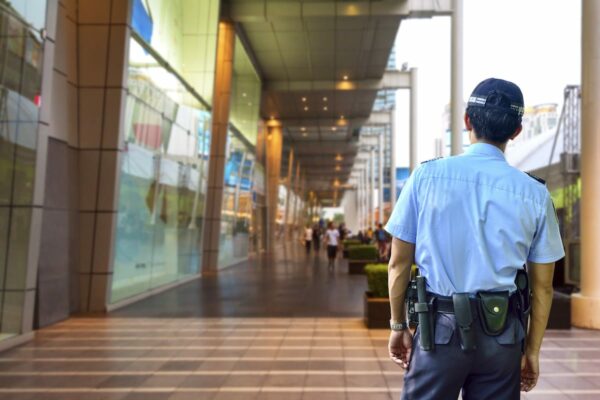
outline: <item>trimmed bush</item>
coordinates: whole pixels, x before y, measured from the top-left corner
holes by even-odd
[[[372,245],[357,245],[349,248],[348,251],[348,256],[349,260],[368,260],[377,261],[379,254],[377,247]]]
[[[388,286],[388,266],[385,264],[370,264],[365,267],[365,271],[367,278],[369,291],[373,294],[374,297],[381,297],[385,298],[389,297]]]
[[[353,239],[346,239],[348,240],[344,240],[343,243],[344,247],[347,248],[352,247],[357,245],[361,245],[361,243],[359,240]]]

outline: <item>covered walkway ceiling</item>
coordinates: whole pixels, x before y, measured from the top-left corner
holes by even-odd
[[[333,183],[336,178],[343,185],[348,179],[358,150],[357,145],[360,129],[369,119],[377,93],[381,89],[409,88],[409,75],[399,71],[385,71],[400,23],[403,18],[449,14],[451,0],[373,0],[369,1],[287,0],[229,0],[224,2],[225,12],[235,23],[242,38],[263,81],[264,89],[261,108],[262,118],[279,120],[283,125],[286,149],[292,147],[307,177],[308,190],[316,191],[320,199],[332,199],[334,190]],[[287,164],[284,160],[281,167],[287,170]]]

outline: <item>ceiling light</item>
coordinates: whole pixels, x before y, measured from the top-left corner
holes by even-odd
[[[242,92],[242,96],[245,97],[248,95],[244,92],[243,94]]]
[[[304,131],[302,132],[306,131],[306,128],[305,127],[301,127],[301,131]]]
[[[307,137],[308,134],[305,132],[301,135],[304,137]]]
[[[335,167],[336,172],[337,171],[341,171],[341,167],[339,165]]]
[[[328,109],[327,105],[326,107],[325,105],[323,108],[324,111],[327,111]]]
[[[326,101],[328,100],[327,97],[323,97],[323,101],[327,102]]]
[[[341,154],[337,154],[337,157],[336,155],[335,160],[339,162],[343,160],[343,156],[342,158]]]
[[[344,75],[343,78],[346,82],[349,78],[348,75]]]
[[[307,98],[306,97],[302,97],[302,102],[306,102],[307,100]]]
[[[336,130],[337,132],[337,126],[336,128],[335,126],[330,129],[335,132]]]
[[[305,111],[308,111],[309,109],[308,105],[307,107],[306,105],[304,108]]]

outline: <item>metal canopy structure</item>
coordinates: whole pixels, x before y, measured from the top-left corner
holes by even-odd
[[[410,73],[385,70],[402,19],[412,17],[430,17],[434,15],[451,15],[452,0],[372,0],[368,1],[316,0],[231,0],[224,2],[224,13],[236,23],[239,34],[243,39],[263,80],[262,118],[280,120],[284,133],[284,149],[294,148],[294,159],[300,162],[307,179],[307,189],[316,193],[319,199],[331,199],[347,183],[355,161],[361,127],[369,121],[378,90],[410,88]],[[281,170],[287,170],[288,164],[284,153]]]

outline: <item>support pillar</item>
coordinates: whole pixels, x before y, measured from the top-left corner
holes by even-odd
[[[451,25],[451,108],[451,155],[457,155],[463,153],[463,145],[462,141],[463,131],[463,116],[464,112],[463,91],[463,0],[453,0],[453,11]]]
[[[395,153],[396,133],[395,109],[390,111],[391,135],[391,141],[390,145],[391,149],[391,153],[390,184],[390,203],[393,211],[397,195],[396,190],[396,151]]]
[[[374,147],[371,147],[370,154],[370,180],[369,195],[368,193],[370,206],[369,213],[369,226],[374,228],[375,220],[375,216],[374,214],[375,208],[373,196],[375,189],[376,182],[375,177],[375,156]]]
[[[215,82],[213,96],[212,130],[208,177],[208,183],[206,200],[203,245],[202,274],[207,275],[215,274],[218,270],[219,246],[224,179],[224,169],[226,161],[226,148],[232,85],[233,62],[235,39],[235,28],[232,22],[220,21],[218,32]]]
[[[600,248],[597,243],[600,238],[600,214],[598,210],[598,200],[600,196],[600,182],[597,177],[600,172],[600,159],[598,155],[600,151],[600,115],[597,111],[600,107],[600,49],[598,45],[600,38],[600,3],[596,1],[582,0],[582,36],[581,117],[581,292],[572,296],[572,324],[578,327],[592,329],[600,329],[600,264]]]
[[[295,195],[292,209],[293,213],[293,232],[296,232],[300,226],[301,222],[299,216],[300,189],[300,165],[299,161],[296,161],[296,169],[294,182],[293,186]]]
[[[410,78],[410,110],[409,155],[409,168],[411,173],[417,166],[418,152],[418,108],[417,104],[418,98],[418,68],[412,68]],[[462,124],[461,129],[462,131]]]
[[[274,121],[270,121],[268,125],[267,148],[267,163],[266,167],[267,171],[267,219],[268,223],[266,249],[268,253],[272,253],[274,249],[277,238],[277,230],[276,221],[278,209],[279,188],[281,161],[283,142],[282,128],[280,124]]]
[[[384,162],[384,155],[383,151],[384,143],[384,136],[385,132],[383,132],[379,135],[378,152],[378,167],[379,165],[378,174],[378,200],[379,206],[378,223],[384,223],[384,181],[383,176],[384,170],[383,166]]]
[[[291,237],[292,225],[291,227],[289,223],[291,202],[290,199],[293,192],[292,179],[294,160],[294,152],[293,148],[290,148],[288,160],[288,170],[286,180],[286,186],[287,192],[285,205],[284,222],[284,226],[287,240]]]

